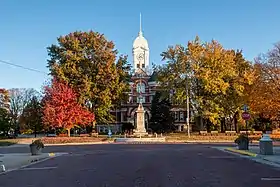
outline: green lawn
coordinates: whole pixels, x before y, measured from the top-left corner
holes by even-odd
[[[0,146],[9,146],[17,143],[19,140],[15,139],[3,139],[1,140],[0,141]]]

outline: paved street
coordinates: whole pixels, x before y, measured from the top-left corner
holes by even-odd
[[[7,187],[61,187],[65,186],[70,187],[137,187],[174,187],[178,186],[191,187],[266,187],[280,187],[280,173],[278,169],[223,152],[208,147],[204,145],[177,145],[173,144],[167,145],[160,144],[154,145],[115,145],[110,144],[106,145],[68,146],[54,147],[49,147],[44,151],[71,152],[70,154],[54,158],[28,167],[24,169],[10,172],[0,176],[0,186]],[[278,178],[277,181],[272,181],[273,178]]]

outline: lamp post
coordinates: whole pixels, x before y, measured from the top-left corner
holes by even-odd
[[[92,109],[93,105],[92,102],[88,99],[87,98],[85,104],[88,108],[90,112],[91,111],[92,113]],[[95,127],[93,126],[95,126],[95,122],[93,121],[92,123],[92,127]],[[96,130],[98,131],[97,127]],[[94,129],[92,128],[92,130]]]

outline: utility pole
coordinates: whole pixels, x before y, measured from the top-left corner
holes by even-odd
[[[187,116],[186,120],[187,126],[188,130],[187,128],[188,136],[190,139],[190,125],[189,121],[190,115],[189,116],[190,111],[189,106],[189,91],[188,78],[188,74],[186,77],[186,89],[187,103]]]

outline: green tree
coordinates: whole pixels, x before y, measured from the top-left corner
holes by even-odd
[[[127,59],[127,56],[123,56],[121,55],[118,60],[116,64],[117,72],[119,76],[119,88],[117,91],[120,93],[116,93],[120,96],[118,98],[117,96],[113,102],[118,106],[119,106],[122,104],[120,103],[128,100],[128,94],[127,94],[130,90],[129,82],[131,77],[131,71],[132,67],[129,63]]]
[[[3,108],[0,107],[0,131],[3,131],[5,136],[8,136],[8,133],[11,128],[11,124],[10,122],[11,118],[9,114],[9,111],[7,109]]]
[[[42,118],[42,108],[41,101],[35,96],[34,95],[31,99],[31,101],[27,104],[23,110],[21,117],[20,115],[20,120],[19,120],[21,125],[21,129],[29,130],[29,129],[33,130],[35,136],[36,138],[37,133],[41,131],[42,131],[43,127]]]
[[[59,80],[63,80],[72,87],[79,93],[79,103],[86,105],[93,111],[96,117],[96,123],[106,123],[112,121],[112,117],[109,112],[115,102],[125,98],[124,94],[129,85],[125,78],[127,76],[126,72],[128,67],[126,57],[121,56],[117,61],[117,51],[112,41],[108,41],[103,34],[91,31],[87,32],[81,32],[77,31],[58,38],[58,44],[47,47],[50,58],[48,61],[48,67],[50,70],[51,74]]]
[[[170,108],[171,110],[171,105],[168,99],[168,98],[164,97],[164,95],[166,95],[161,92],[156,92],[155,96],[152,102],[151,109],[151,118],[149,126],[152,130],[159,133],[166,132],[171,132],[175,130],[174,119],[171,113]]]

